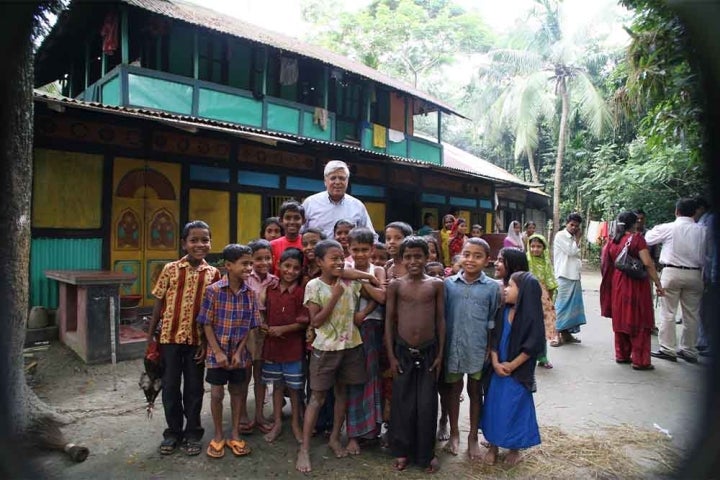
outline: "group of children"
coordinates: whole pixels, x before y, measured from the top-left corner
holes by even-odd
[[[188,455],[200,454],[203,431],[199,421],[203,392],[202,372],[211,387],[211,410],[215,432],[205,452],[212,458],[224,457],[226,447],[236,456],[248,455],[252,449],[241,436],[259,428],[270,443],[282,433],[282,410],[286,395],[291,400],[291,429],[299,445],[296,467],[300,472],[311,472],[310,441],[315,432],[330,426],[329,446],[337,458],[359,453],[363,439],[376,438],[387,424],[387,442],[395,459],[394,468],[401,472],[412,461],[432,474],[440,467],[435,452],[436,438],[448,440],[447,451],[458,455],[460,401],[466,375],[472,427],[467,441],[470,458],[480,458],[479,427],[490,445],[484,460],[494,464],[498,446],[512,450],[505,461],[518,462],[518,450],[540,443],[532,396],[535,362],[545,346],[540,285],[532,274],[515,274],[504,288],[484,273],[490,259],[490,246],[480,238],[464,238],[456,268],[446,272],[440,246],[434,236],[416,237],[407,223],[394,221],[385,227],[385,244],[376,242],[374,232],[340,219],[335,225],[333,240],[312,227],[300,232],[305,219],[302,205],[291,199],[281,206],[279,217],[266,220],[260,238],[247,246],[232,244],[223,248],[224,276],[204,259],[210,250],[210,228],[201,220],[188,223],[180,236],[186,256],[165,266],[152,293],[158,300],[150,323],[149,340],[157,338],[164,366],[162,399],[168,426],[159,453],[168,454],[180,448]],[[222,426],[224,385],[228,385],[232,422],[227,439]],[[265,420],[262,409],[267,384],[273,386],[273,420]],[[255,378],[255,417],[249,422],[246,402],[250,378]],[[342,425],[346,426],[348,444],[341,443]],[[320,427],[323,410],[332,418]],[[443,407],[437,434],[438,403]]]

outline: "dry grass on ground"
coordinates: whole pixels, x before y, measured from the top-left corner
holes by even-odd
[[[462,454],[457,457],[441,454],[441,470],[437,477],[459,479],[575,479],[645,479],[669,475],[681,459],[678,450],[667,437],[658,431],[642,429],[629,425],[598,426],[591,432],[583,434],[569,434],[556,427],[541,427],[542,445],[523,452],[521,463],[513,468],[502,463],[506,451],[501,450],[496,466],[488,466],[478,462],[471,462]],[[384,464],[376,473],[383,478],[431,478],[415,469],[399,474],[390,474]],[[374,465],[369,465],[370,469],[363,469],[363,475],[367,478],[372,478]]]

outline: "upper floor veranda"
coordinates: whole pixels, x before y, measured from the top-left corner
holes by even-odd
[[[195,5],[177,0],[116,0],[112,2],[72,2],[38,50],[36,57],[36,87],[59,80],[64,96],[118,106],[160,110],[180,115],[211,119],[320,140],[348,144],[375,152],[443,165],[442,114],[460,114],[423,92],[368,67],[326,50]],[[414,135],[415,118],[429,114],[435,115],[437,132],[434,139]]]

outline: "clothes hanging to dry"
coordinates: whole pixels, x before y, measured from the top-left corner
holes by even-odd
[[[397,143],[401,142],[405,140],[405,134],[401,131],[396,130],[392,129],[388,129],[388,139],[390,142]]]
[[[325,109],[317,106],[314,110],[313,119],[313,123],[319,126],[322,130],[326,130],[327,126],[328,115],[328,111]]]
[[[109,11],[106,16],[100,33],[103,39],[102,48],[103,53],[109,55],[113,55],[118,48],[118,16],[116,11]]]
[[[280,57],[280,72],[279,83],[284,86],[288,86],[293,85],[297,83],[299,70],[298,69],[298,62],[296,58]]]
[[[377,124],[373,124],[373,146],[377,148],[386,148],[387,146],[386,127]]]

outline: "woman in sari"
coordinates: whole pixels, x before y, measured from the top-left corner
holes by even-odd
[[[467,224],[464,218],[458,217],[453,224],[449,241],[449,250],[451,259],[454,263],[454,257],[460,254],[467,239]]]
[[[643,236],[636,232],[637,217],[635,213],[628,211],[620,214],[617,219],[615,234],[610,242],[604,247],[601,258],[602,281],[600,290],[601,316],[612,318],[615,348],[615,361],[619,364],[631,363],[634,370],[651,370],[655,368],[651,363],[651,332],[654,325],[654,312],[652,303],[651,288],[647,278],[634,279],[615,267],[615,261],[627,243],[629,254],[641,260],[649,276],[656,288],[657,296],[663,296],[664,292],[657,274],[654,262],[649,253],[647,244]]]

